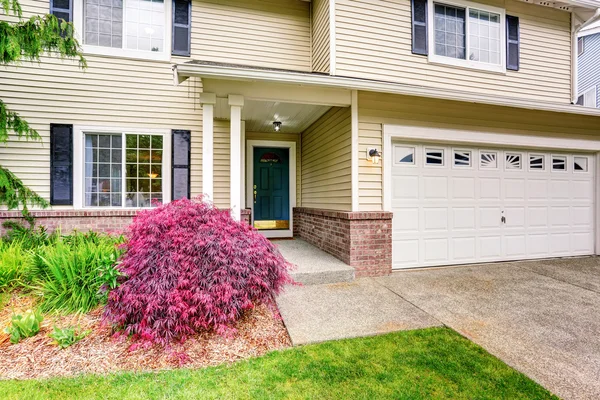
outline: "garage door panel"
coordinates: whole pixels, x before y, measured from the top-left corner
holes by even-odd
[[[594,250],[594,201],[595,187],[593,157],[582,155],[556,154],[538,151],[487,149],[433,145],[398,144],[402,147],[414,149],[414,159],[406,163],[395,161],[392,168],[393,248],[393,263],[395,268],[400,268],[575,255],[592,254]],[[442,152],[443,160],[427,163],[426,151]],[[453,158],[456,152],[462,157],[458,165]]]
[[[544,206],[529,206],[528,209],[528,224],[530,228],[548,228],[548,207]]]
[[[455,230],[472,230],[476,228],[476,207],[457,207],[452,209],[453,218],[452,221],[452,228]]]
[[[423,209],[424,231],[447,231],[448,227],[448,212],[447,208],[427,207]]]
[[[500,200],[501,186],[501,178],[479,178],[480,186],[480,199],[485,200]]]
[[[393,200],[400,199],[398,200],[407,199],[418,199],[419,191],[419,178],[416,176],[394,176],[392,179],[393,193]]]
[[[535,179],[528,179],[527,184],[527,198],[530,200],[543,200],[545,201],[548,197],[548,179]]]
[[[456,200],[475,200],[475,178],[469,177],[453,177],[452,180],[452,198]]]
[[[442,177],[424,176],[420,179],[422,179],[424,187],[423,200],[436,199],[447,199],[448,195],[448,177]]]
[[[505,253],[508,259],[512,259],[524,257],[527,255],[526,236],[524,235],[505,235],[504,240],[505,249]]]
[[[501,224],[502,208],[500,207],[479,207],[480,223],[480,228],[499,228]]]
[[[568,233],[560,233],[556,234],[551,234],[550,237],[551,246],[550,250],[552,255],[557,256],[566,255],[570,254],[571,248],[570,244],[571,240],[571,235]]]
[[[452,239],[453,260],[455,261],[472,262],[477,259],[476,254],[476,237],[460,237]]]
[[[591,181],[571,181],[570,192],[572,199],[580,200],[584,200],[588,201],[592,196],[593,186]]]
[[[525,178],[505,178],[504,181],[505,196],[505,200],[515,200],[522,201],[525,197]]]
[[[502,256],[502,237],[499,235],[494,235],[492,236],[484,236],[479,238],[479,255],[482,260],[495,260]]]

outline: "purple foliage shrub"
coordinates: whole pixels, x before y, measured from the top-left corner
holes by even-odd
[[[262,302],[272,304],[273,295],[279,292],[285,284],[293,282],[288,273],[289,264],[270,241],[246,223],[234,221],[227,210],[220,210],[199,199],[193,200],[178,200],[154,209],[139,212],[128,229],[126,251],[119,268],[126,278],[116,289],[110,292],[103,319],[128,335],[136,342],[167,344],[173,340],[183,341],[189,336],[200,330],[214,330],[222,335],[231,332],[233,323],[240,318],[243,312]]]

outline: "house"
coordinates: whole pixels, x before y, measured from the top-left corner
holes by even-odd
[[[600,108],[600,22],[596,22],[580,30],[578,34],[578,91],[579,95],[577,104],[589,107],[595,107]]]
[[[45,57],[42,62],[5,68],[0,75],[0,97],[41,132],[43,143],[15,141],[0,149],[1,162],[52,203],[51,209],[34,212],[40,222],[50,227],[110,229],[122,228],[140,208],[182,197],[204,194],[218,206],[230,208],[234,218],[247,220],[269,237],[301,237],[355,267],[357,276],[387,274],[391,269],[594,254],[600,253],[599,208],[600,110],[576,106],[577,33],[600,17],[596,0],[527,1],[513,0],[172,0],[21,0],[26,15],[51,11],[74,22],[90,67],[82,72],[74,62]],[[3,211],[0,219],[16,218],[19,213]]]

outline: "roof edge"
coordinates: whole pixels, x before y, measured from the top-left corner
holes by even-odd
[[[535,101],[510,97],[484,95],[444,89],[429,88],[421,86],[403,84],[386,81],[381,81],[301,72],[258,69],[250,67],[195,63],[188,62],[174,65],[174,81],[180,83],[189,77],[195,77],[232,80],[257,81],[336,88],[423,97],[445,100],[457,101],[534,110],[600,117],[600,109],[591,108],[570,104],[562,104],[551,102]]]

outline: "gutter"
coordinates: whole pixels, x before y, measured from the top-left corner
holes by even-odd
[[[382,81],[289,71],[273,70],[264,70],[239,66],[227,66],[192,63],[175,64],[173,70],[175,83],[181,83],[189,77],[196,77],[212,79],[271,82],[304,86],[324,87],[351,90],[356,90],[440,99],[482,104],[513,107],[525,109],[594,116],[600,117],[600,109],[591,108],[545,101],[534,101],[510,97],[485,95],[455,91]]]
[[[572,38],[571,36],[572,44],[572,65],[571,98],[572,96],[571,103],[576,104],[579,96],[578,87],[578,42],[579,32],[586,27],[594,23],[600,19],[600,8],[597,8],[593,16],[591,17],[576,28],[575,27],[575,19],[576,17],[574,13],[572,13]]]

